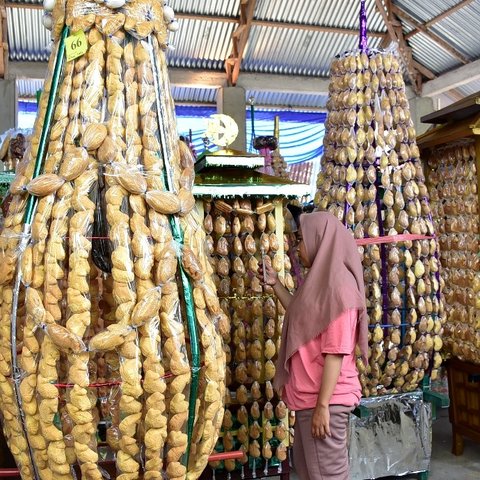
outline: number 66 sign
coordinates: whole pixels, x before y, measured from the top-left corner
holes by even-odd
[[[79,31],[66,38],[65,43],[66,52],[66,56],[67,62],[75,59],[85,54],[88,48],[88,44],[86,36],[83,31]]]

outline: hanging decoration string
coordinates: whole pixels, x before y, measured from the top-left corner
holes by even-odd
[[[360,15],[360,31],[359,48],[361,52],[368,52],[367,26],[367,17],[365,4],[365,0],[361,0]]]

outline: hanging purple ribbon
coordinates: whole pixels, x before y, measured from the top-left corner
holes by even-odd
[[[367,27],[367,18],[365,4],[365,0],[361,0],[360,15],[360,35],[359,48],[361,52],[368,52]]]

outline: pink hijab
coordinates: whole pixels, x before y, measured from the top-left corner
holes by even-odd
[[[363,271],[360,256],[354,238],[336,217],[327,212],[317,212],[309,214],[305,214],[300,217],[301,231],[311,266],[304,283],[296,292],[287,309],[282,334],[282,340],[277,362],[277,367],[274,385],[278,391],[289,380],[289,360],[300,348],[326,330],[330,323],[349,309],[358,309],[358,342],[365,365],[367,363],[368,341],[368,332]]]

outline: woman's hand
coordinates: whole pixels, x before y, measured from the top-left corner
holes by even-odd
[[[319,406],[317,405],[314,410],[312,417],[312,422],[311,429],[312,437],[316,439],[324,439],[328,436],[331,436],[330,427],[330,417],[329,408],[324,406]]]
[[[274,286],[278,281],[278,275],[269,262],[262,262],[264,263],[259,265],[259,273],[261,277],[261,280],[267,285]]]

